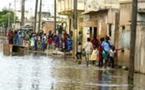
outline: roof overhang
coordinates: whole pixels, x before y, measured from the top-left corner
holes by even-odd
[[[106,12],[108,12],[109,9],[99,9],[101,10],[91,11],[84,12],[81,14],[85,15],[96,14]]]
[[[66,10],[62,11],[57,14],[62,15],[68,16],[73,15],[74,10]],[[78,10],[77,9],[78,13],[81,13],[85,11],[83,10]]]
[[[138,13],[143,14],[145,14],[145,9],[138,9]]]

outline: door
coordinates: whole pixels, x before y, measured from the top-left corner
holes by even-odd
[[[97,36],[97,27],[94,27],[94,32],[93,37],[96,38]]]

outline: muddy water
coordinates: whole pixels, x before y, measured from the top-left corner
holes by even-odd
[[[60,58],[43,55],[37,54],[29,54],[25,56],[21,57],[22,56],[3,56],[2,50],[0,53],[0,90],[145,90],[144,83],[143,83],[145,80],[145,76],[139,74],[135,76],[135,85],[132,89],[128,88],[127,73],[126,71],[120,70],[116,70],[100,68],[92,66],[86,67],[86,65],[84,64],[79,65],[74,62],[70,59],[69,58],[65,60]]]
[[[37,57],[32,55],[23,57],[5,57],[1,55],[0,62],[0,86],[1,84],[0,90],[123,90],[127,89],[127,87],[126,74],[121,71],[110,70],[100,69],[92,66],[88,67],[84,65],[77,65],[77,64],[73,62],[68,60],[68,61],[59,59],[55,59],[50,57],[42,56]]]

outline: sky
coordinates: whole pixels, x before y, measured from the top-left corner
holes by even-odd
[[[16,8],[16,10],[20,10],[21,9],[20,5],[21,7],[21,0],[4,0],[0,0],[0,10],[2,10],[4,8],[9,8],[9,4],[11,3],[10,8],[14,10],[15,10],[15,6]],[[48,11],[52,13],[52,15],[54,11],[53,7],[54,9],[53,5],[54,6],[53,2],[55,1],[52,0],[42,0],[43,2],[42,6],[43,4],[42,11]],[[28,12],[33,12],[34,14],[35,6],[35,1],[37,0],[26,0],[26,5],[25,6],[26,10],[30,11]],[[16,1],[16,3],[14,2]]]

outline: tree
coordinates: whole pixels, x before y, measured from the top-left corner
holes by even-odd
[[[17,20],[17,18],[14,12],[6,9],[3,9],[0,13],[0,27],[9,28],[7,27],[12,27],[12,23],[16,22],[15,21],[15,17]]]

